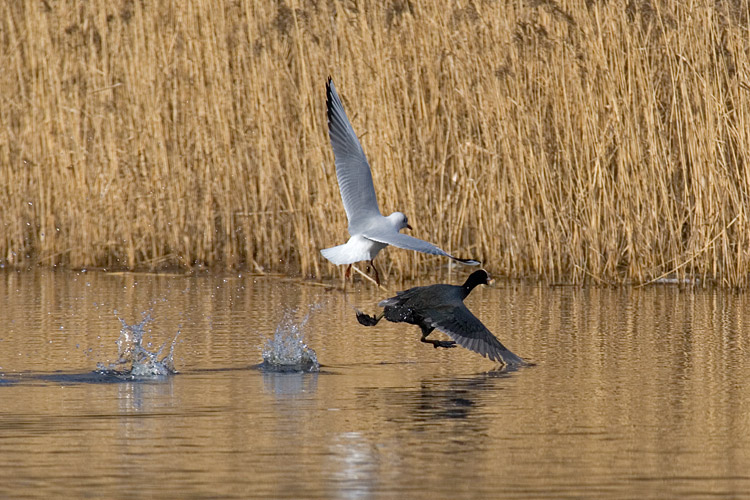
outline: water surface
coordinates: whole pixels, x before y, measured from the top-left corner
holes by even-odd
[[[283,279],[233,275],[196,277],[70,272],[2,273],[0,279],[0,498],[100,497],[113,498],[578,498],[749,497],[750,487],[749,307],[747,294],[660,286],[642,289],[567,288],[511,283],[476,290],[466,303],[511,350],[537,365],[508,373],[465,349],[438,350],[419,342],[419,328],[383,322],[368,329],[356,323],[354,306],[371,312],[385,293],[357,283],[348,293]],[[131,325],[140,322],[146,313],[152,317],[143,341],[155,350],[180,332],[173,355],[177,375],[132,381],[96,377],[97,364],[117,361],[121,319]],[[322,365],[314,373],[274,373],[256,369],[265,346],[288,315]]]

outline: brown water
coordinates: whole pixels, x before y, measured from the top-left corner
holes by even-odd
[[[44,498],[67,497],[124,498],[581,498],[750,497],[750,305],[746,294],[661,287],[642,289],[585,289],[505,284],[476,290],[466,303],[511,350],[538,364],[509,373],[493,370],[495,365],[464,349],[436,350],[419,342],[417,327],[385,323],[366,329],[356,322],[353,305],[370,311],[385,294],[362,285],[347,294],[274,278],[161,276],[52,272],[26,273],[3,272],[0,283],[0,498]],[[156,348],[180,331],[174,359],[179,374],[152,380],[115,382],[92,375],[98,364],[116,360],[121,325],[114,312],[133,325],[149,310],[153,319],[147,338]],[[261,349],[291,309],[298,324],[316,303],[301,331],[323,366],[319,373],[271,373],[252,368],[262,360]]]

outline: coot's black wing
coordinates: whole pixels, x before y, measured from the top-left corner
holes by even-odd
[[[465,305],[436,308],[425,315],[425,320],[433,326],[446,334],[460,345],[490,359],[507,365],[524,365],[525,361],[506,348],[481,322],[478,318],[471,313]]]
[[[403,291],[399,291],[396,296],[380,301],[378,305],[384,308],[384,315],[387,320],[393,322],[404,322],[412,324],[419,325],[423,323],[423,316],[422,311],[424,308],[420,299],[423,295],[422,290],[427,287],[416,287]]]
[[[461,303],[460,286],[444,284],[435,284],[431,285],[414,287],[403,291],[398,291],[396,296],[385,299],[379,302],[379,307],[392,306],[407,306],[427,312],[432,309],[441,307],[445,307],[445,303]]]

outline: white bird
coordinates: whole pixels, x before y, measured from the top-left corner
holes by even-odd
[[[386,217],[381,214],[377,201],[370,167],[357,136],[347,116],[330,76],[326,84],[328,126],[331,143],[335,158],[336,172],[341,195],[348,220],[348,231],[351,238],[344,244],[321,250],[323,256],[336,265],[349,264],[344,277],[349,278],[352,263],[368,260],[375,273],[375,281],[379,284],[379,274],[373,262],[379,251],[389,245],[425,253],[444,256],[467,265],[479,265],[478,261],[470,259],[461,259],[453,256],[431,243],[400,233],[401,228],[411,229],[406,216],[400,212],[395,212]]]

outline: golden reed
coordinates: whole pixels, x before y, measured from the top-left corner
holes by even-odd
[[[106,268],[223,267],[328,277],[341,273],[321,257],[319,249],[346,241],[346,219],[339,195],[325,121],[324,78],[332,74],[373,169],[377,193],[384,213],[399,209],[408,215],[415,234],[457,255],[481,259],[493,274],[566,283],[643,283],[662,277],[695,277],[729,286],[747,286],[750,267],[750,8],[747,0],[685,2],[681,0],[611,2],[535,0],[521,1],[308,0],[262,1],[18,0],[0,4],[0,265],[10,267],[33,265]],[[445,273],[447,260],[392,248],[381,257],[382,270],[394,280]]]

